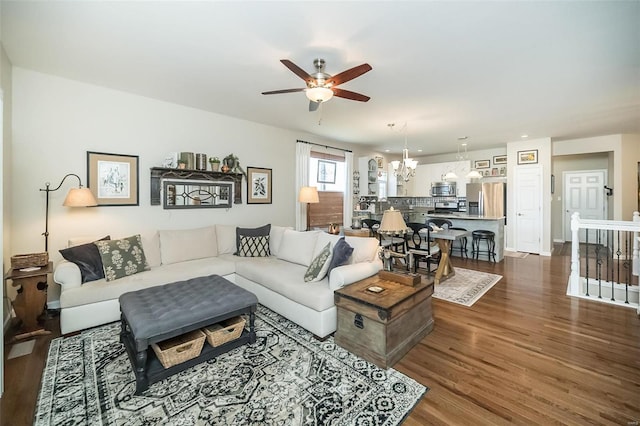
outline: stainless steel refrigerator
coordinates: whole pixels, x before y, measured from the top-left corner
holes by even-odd
[[[467,209],[467,213],[471,215],[477,215],[495,217],[506,216],[506,184],[503,182],[485,182],[483,183],[468,183],[466,189]]]

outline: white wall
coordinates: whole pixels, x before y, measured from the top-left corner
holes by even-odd
[[[339,143],[308,135],[215,114],[18,68],[13,69],[13,126],[11,224],[13,236],[10,253],[26,253],[44,250],[45,193],[39,191],[48,180],[55,188],[66,173],[77,173],[86,185],[86,151],[139,155],[139,206],[81,208],[72,209],[61,206],[66,193],[75,183],[70,178],[59,191],[50,193],[49,253],[54,262],[61,258],[58,252],[72,236],[100,236],[107,234],[118,237],[161,229],[193,228],[217,223],[256,226],[268,223],[293,226],[296,197],[294,182],[295,158],[295,143],[297,139],[340,147]],[[160,165],[167,153],[172,151],[201,152],[223,158],[231,152],[238,156],[242,167],[253,166],[273,169],[273,203],[269,205],[246,205],[246,179],[243,183],[243,204],[227,209],[179,210],[163,210],[161,206],[150,206],[150,167]],[[58,300],[58,288],[49,286],[49,301]]]

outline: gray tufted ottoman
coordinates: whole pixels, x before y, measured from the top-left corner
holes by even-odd
[[[125,346],[136,376],[136,394],[140,394],[151,384],[192,366],[242,345],[255,342],[254,316],[258,301],[254,294],[239,287],[217,275],[212,275],[121,294],[119,299],[121,312],[121,331],[120,340]],[[161,364],[150,347],[150,343],[156,343],[242,314],[247,314],[249,318],[249,331],[243,331],[241,337],[217,347],[206,344],[198,357],[166,369]]]

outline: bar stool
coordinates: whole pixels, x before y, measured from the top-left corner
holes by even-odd
[[[463,257],[467,257],[468,259],[467,240],[467,236],[460,238],[460,242],[458,246],[455,245],[456,241],[453,241],[450,247],[450,256],[455,251],[460,251],[460,256]],[[452,230],[456,230],[467,231],[467,229],[459,227],[451,227],[448,229]]]
[[[495,233],[487,230],[476,230],[472,232],[472,254],[475,259],[478,259],[479,254],[485,254],[488,256],[488,260],[490,261],[493,256],[493,262],[496,263],[495,256],[495,239],[494,241]],[[480,242],[484,240],[486,243],[488,249],[480,251]]]

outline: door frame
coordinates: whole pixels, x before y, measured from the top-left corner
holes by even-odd
[[[607,185],[608,179],[608,169],[592,169],[590,170],[579,170],[563,171],[562,174],[563,180],[562,184],[563,192],[562,196],[563,200],[562,205],[562,237],[565,242],[572,241],[570,237],[567,241],[567,231],[570,231],[571,227],[571,218],[567,218],[568,202],[567,179],[570,174],[603,172],[603,185]],[[608,219],[608,202],[607,197],[604,193],[604,187],[603,190],[603,220]]]

